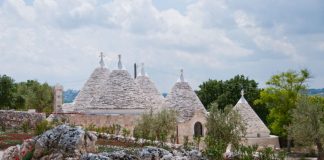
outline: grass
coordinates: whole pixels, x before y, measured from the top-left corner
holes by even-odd
[[[10,145],[15,145],[23,143],[22,142],[22,140],[4,140],[3,143]]]

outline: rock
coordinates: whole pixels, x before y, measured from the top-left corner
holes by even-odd
[[[168,151],[164,149],[150,146],[146,147],[144,147],[139,153],[139,155],[141,159],[150,160],[158,160],[164,156],[169,155],[173,156],[172,155],[169,151]]]
[[[20,155],[19,147],[17,146],[12,146],[8,148],[4,151],[2,158],[4,160],[20,159],[21,158]]]
[[[190,151],[189,152],[189,159],[192,160],[200,160],[203,158],[201,158],[202,156],[201,152],[200,152],[197,150],[192,150]]]
[[[79,158],[83,154],[87,152],[95,152],[96,150],[95,141],[96,143],[97,138],[94,134],[89,132],[85,132],[84,130],[79,127],[72,127],[65,125],[61,125],[52,129],[47,131],[43,134],[36,138],[35,149],[33,157],[35,159],[39,159],[43,157],[46,159],[54,159],[51,157],[58,157],[55,159],[59,159],[62,157]]]
[[[89,153],[87,154],[85,154],[81,156],[80,160],[111,160],[111,158],[101,155]]]

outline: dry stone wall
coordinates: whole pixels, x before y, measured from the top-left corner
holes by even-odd
[[[46,119],[46,117],[45,113],[32,113],[24,111],[5,110],[0,110],[0,121],[1,125],[3,125],[7,128],[15,128],[20,127],[26,122],[28,123],[30,127],[34,128],[38,122],[39,122]]]

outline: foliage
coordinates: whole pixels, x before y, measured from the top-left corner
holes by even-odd
[[[14,97],[15,89],[14,80],[10,77],[6,75],[0,75],[0,108],[2,109],[6,109],[12,107],[14,104]]]
[[[287,136],[287,132],[286,128],[291,122],[292,115],[290,111],[296,107],[297,97],[300,92],[304,91],[307,87],[305,83],[310,78],[310,74],[308,70],[304,69],[299,72],[293,71],[289,71],[274,75],[271,78],[267,83],[269,87],[260,92],[260,99],[256,100],[255,104],[265,105],[270,111],[267,119],[270,126],[271,131],[275,134],[285,137]]]
[[[130,133],[130,130],[129,130],[125,128],[123,128],[122,131],[122,136],[127,137],[129,137]]]
[[[2,132],[6,132],[6,123],[5,125],[4,121],[0,121],[1,130]]]
[[[176,130],[177,123],[176,118],[176,114],[177,113],[172,110],[166,110],[166,109],[154,114],[152,111],[149,113],[144,113],[137,122],[137,123],[134,130],[134,137],[137,138],[142,138],[150,140],[158,140],[164,142],[168,139],[167,138],[171,136]]]
[[[236,155],[234,159],[241,160],[250,160],[254,159],[267,160],[284,160],[286,156],[286,153],[282,151],[277,151],[279,152],[274,151],[273,149],[269,147],[258,150],[258,146],[256,145],[248,146],[240,145],[235,151],[235,155]],[[259,158],[256,158],[257,157]]]
[[[202,137],[203,136],[197,135],[199,136],[194,136],[194,138],[193,138],[196,146],[199,151],[200,144]]]
[[[34,150],[30,151],[28,151],[24,157],[23,156],[22,160],[31,160],[33,156],[34,152]]]
[[[46,131],[52,128],[52,125],[50,123],[49,124],[47,120],[44,120],[42,121],[37,124],[36,123],[36,127],[34,131],[35,133],[35,135],[40,135],[44,133]]]
[[[185,150],[189,150],[190,146],[189,148],[189,137],[188,136],[184,136],[183,139],[184,143],[183,144]]]
[[[52,112],[53,100],[54,94],[53,96],[53,91],[52,87],[47,84],[48,83],[41,84],[37,81],[33,80],[27,80],[27,82],[22,82],[17,84],[17,93],[23,97],[25,101],[24,105],[22,109],[35,109],[39,112],[41,112],[46,111],[50,113]]]
[[[196,92],[199,98],[208,111],[212,103],[218,103],[218,107],[221,109],[224,109],[226,105],[235,105],[240,98],[240,92],[243,88],[245,91],[245,97],[248,102],[252,102],[259,98],[260,93],[260,89],[258,88],[258,84],[255,80],[251,80],[243,75],[237,75],[232,78],[228,80],[224,81],[212,80],[211,79],[205,82],[199,86],[199,90]],[[268,113],[268,109],[260,105],[252,105],[253,109],[266,124],[266,117]]]
[[[206,151],[208,157],[212,159],[218,159],[222,157],[222,155],[225,151],[228,144],[232,144],[234,148],[238,147],[241,140],[246,134],[246,130],[245,125],[242,121],[240,115],[236,111],[232,110],[232,106],[228,106],[223,110],[218,109],[218,105],[215,103],[213,103],[209,114],[207,118],[207,121],[206,125],[207,133],[205,140],[206,146],[207,146]]]
[[[22,129],[24,133],[27,133],[30,127],[29,122],[30,121],[24,121],[22,125]]]
[[[324,117],[324,101],[323,97],[314,97],[300,96],[298,99],[296,108],[292,112],[292,122],[289,128],[290,134],[294,140],[295,143],[299,145],[311,146],[316,145],[320,156],[322,156],[321,159],[324,159]]]
[[[52,87],[45,83],[42,84],[35,80],[28,80],[25,82],[15,83],[11,77],[5,75],[1,76],[0,74],[0,109],[13,109],[22,110],[35,109],[39,112],[43,112],[50,113],[52,112],[53,100],[53,94]]]

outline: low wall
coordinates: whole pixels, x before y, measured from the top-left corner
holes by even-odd
[[[6,128],[15,128],[20,127],[25,123],[27,122],[28,123],[30,127],[35,128],[36,124],[41,121],[46,119],[46,117],[45,113],[32,113],[25,111],[4,110],[0,110],[0,121],[1,125],[5,125]]]
[[[248,145],[256,145],[264,147],[279,148],[280,148],[279,142],[279,138],[277,136],[271,135],[268,137],[252,138],[247,138],[243,144]]]
[[[86,114],[66,114],[66,115],[68,118],[69,123],[86,127],[90,125],[94,125],[97,127],[102,127],[106,126],[106,127],[110,126],[114,124],[119,124],[122,128],[126,128],[132,132],[130,133],[132,133],[137,121],[137,119],[141,116],[139,115],[128,114],[118,115],[104,115]]]

